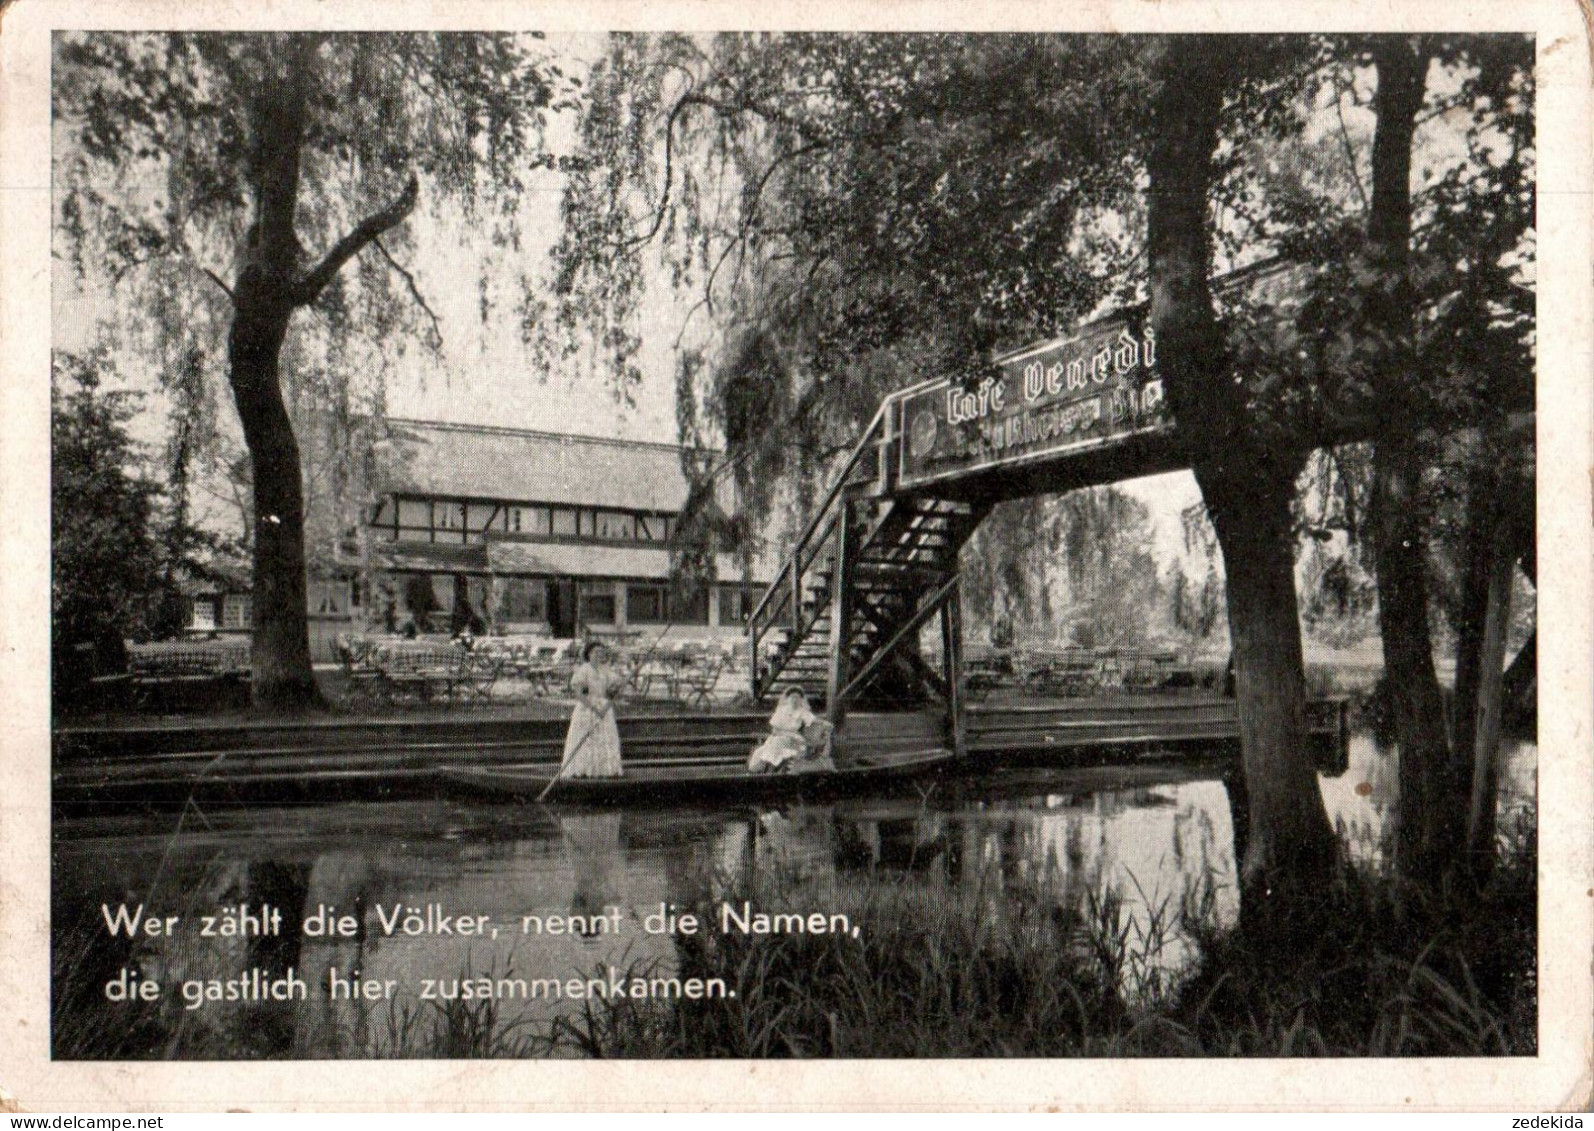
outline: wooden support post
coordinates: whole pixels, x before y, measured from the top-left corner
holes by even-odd
[[[759,698],[759,636],[757,616],[749,618],[748,626],[750,694],[755,704]]]
[[[963,716],[962,677],[962,644],[961,587],[958,580],[954,578],[954,588],[941,608],[944,673],[950,733],[955,755],[961,759],[967,755],[967,747]]]
[[[845,718],[844,692],[848,676],[849,642],[854,600],[853,579],[853,560],[854,556],[852,507],[843,497],[837,520],[836,547],[832,570],[832,584],[830,642],[830,660],[827,689],[827,719],[838,732]]]
[[[801,632],[801,575],[800,564],[803,546],[799,544],[795,551],[791,562],[792,570],[791,600],[792,612],[790,647],[794,650],[798,643],[798,638]]]
[[[879,646],[871,657],[850,680],[840,696],[845,699],[864,687],[881,665],[905,642],[916,639],[915,635],[938,611],[958,585],[958,578],[954,577],[921,602],[918,611],[883,644]]]
[[[882,435],[877,447],[878,455],[877,472],[875,491],[878,495],[884,495],[889,491],[891,473],[890,462],[895,434],[895,419],[899,408],[895,404],[886,410],[882,428]]]

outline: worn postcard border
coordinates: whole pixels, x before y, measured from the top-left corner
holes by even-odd
[[[1374,1109],[1581,1110],[1591,1102],[1591,956],[1594,952],[1594,792],[1591,788],[1591,530],[1590,45],[1586,9],[1569,0],[1452,3],[1134,2],[962,4],[956,2],[694,3],[407,3],[396,0],[350,5],[284,0],[246,5],[196,0],[139,4],[19,0],[0,16],[0,312],[0,531],[0,711],[0,1100],[18,1110],[393,1109],[995,1109],[1040,1106],[1068,1109]],[[585,31],[627,28],[1002,29],[1121,32],[1184,31],[1452,30],[1529,31],[1538,35],[1538,487],[1540,662],[1541,1053],[1535,1058],[1501,1060],[1183,1061],[853,1061],[793,1064],[627,1062],[622,1072],[597,1064],[416,1062],[360,1066],[354,1090],[348,1063],[52,1063],[48,1055],[49,671],[50,33],[55,28],[349,29],[445,26]]]

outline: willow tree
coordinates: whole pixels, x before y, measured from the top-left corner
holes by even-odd
[[[619,379],[635,380],[640,316],[650,281],[672,288],[688,313],[677,375],[683,443],[696,447],[727,445],[744,502],[767,512],[777,483],[824,475],[833,454],[849,450],[885,392],[924,375],[982,372],[993,350],[1064,330],[1120,282],[1136,251],[1118,218],[1137,215],[1133,125],[1142,115],[1135,44],[1110,37],[1025,36],[729,34],[711,37],[616,35],[588,78],[577,166],[567,185],[557,263],[556,316],[543,323],[580,347],[594,335]]]
[[[86,287],[105,289],[122,312],[158,323],[208,366],[224,371],[249,453],[253,496],[253,688],[257,707],[291,709],[319,703],[309,655],[305,595],[304,511],[300,453],[284,397],[285,342],[312,314],[333,343],[363,334],[400,350],[408,340],[438,348],[437,323],[403,260],[410,247],[405,227],[423,193],[501,243],[516,240],[518,199],[529,171],[546,162],[541,141],[545,115],[554,108],[561,75],[532,50],[532,37],[490,34],[131,34],[96,32],[59,36],[53,63],[58,232]]]

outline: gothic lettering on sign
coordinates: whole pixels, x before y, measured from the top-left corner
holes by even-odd
[[[953,381],[939,382],[901,397],[899,422],[907,442],[901,448],[901,476],[906,482],[971,468],[1042,455],[1162,426],[1166,424],[1161,381],[1155,378],[1156,341],[1149,325],[1137,331],[1119,322],[997,360],[1000,376],[987,377],[971,390]]]
[[[955,387],[949,387],[946,392],[947,406],[946,418],[949,423],[956,424],[983,418],[993,412],[1000,412],[1004,406],[1005,388],[996,378],[986,378],[974,392],[967,392]]]

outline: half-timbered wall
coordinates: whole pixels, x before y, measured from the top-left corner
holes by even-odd
[[[384,499],[377,507],[371,522],[372,533],[381,541],[474,545],[490,538],[501,541],[578,541],[665,546],[675,531],[675,516],[667,513],[543,504],[532,502],[429,497],[400,496]]]

